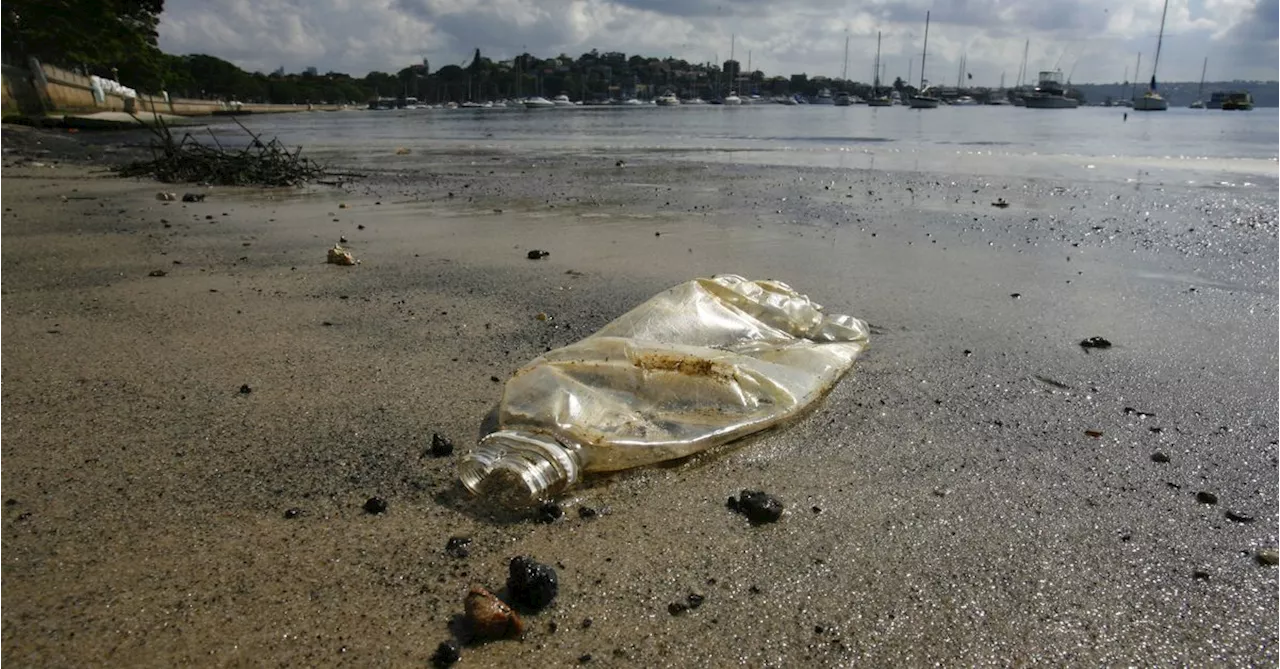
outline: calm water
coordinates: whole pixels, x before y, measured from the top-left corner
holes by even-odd
[[[898,108],[764,105],[737,107],[707,106],[618,108],[360,111],[252,117],[249,124],[255,129],[305,147],[308,153],[345,164],[379,164],[410,166],[435,152],[500,152],[526,156],[555,153],[619,155],[656,151],[672,160],[694,159],[742,163],[912,170],[1088,179],[1164,178],[1189,182],[1239,185],[1275,182],[1277,174],[1277,109],[1234,112],[1176,109],[1163,113],[1137,113],[1116,108],[1084,108],[1073,110],[1031,110],[1013,107],[954,107],[920,111]],[[396,147],[411,148],[412,156],[394,156]]]

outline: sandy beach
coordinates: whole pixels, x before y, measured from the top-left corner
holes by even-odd
[[[753,667],[844,666],[1274,666],[1278,660],[1276,567],[1259,559],[1277,548],[1277,200],[1275,179],[1250,187],[1135,180],[1079,182],[668,161],[657,152],[532,160],[498,153],[439,154],[429,175],[389,169],[346,186],[283,191],[171,186],[112,177],[95,149],[29,159],[33,134],[15,143],[7,127],[3,190],[3,660],[16,666],[423,666],[446,639],[470,584],[501,589],[511,557],[525,555],[558,568],[560,595],[546,611],[526,616],[525,639],[463,646],[460,666]],[[872,347],[823,403],[794,423],[690,460],[597,479],[559,499],[566,515],[550,524],[492,513],[456,483],[455,460],[475,442],[510,373],[546,349],[575,342],[667,286],[718,272],[784,280],[828,308],[869,321]],[[744,488],[766,490],[787,505],[781,522],[754,528],[724,505]],[[325,251],[345,236],[359,266],[326,265]],[[204,203],[157,202],[157,191],[207,193]],[[430,456],[433,432],[458,445],[453,457]],[[471,539],[465,559],[444,551],[450,536]],[[1078,346],[1095,335],[1114,342],[1106,351]],[[375,495],[389,507],[375,516],[362,508]],[[671,614],[694,593],[702,606]]]

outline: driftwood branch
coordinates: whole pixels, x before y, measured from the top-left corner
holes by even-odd
[[[237,119],[232,119],[252,140],[240,151],[228,151],[210,130],[214,145],[203,144],[187,132],[177,141],[163,119],[157,116],[153,127],[152,159],[128,164],[117,170],[122,177],[152,177],[165,183],[201,183],[219,185],[273,186],[296,186],[331,175],[317,162],[301,156],[301,147],[292,152],[276,139],[264,142],[260,136],[247,128]]]

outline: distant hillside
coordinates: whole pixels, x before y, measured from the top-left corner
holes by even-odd
[[[1248,91],[1252,96],[1256,107],[1280,107],[1280,82],[1236,81],[1226,81],[1210,82],[1206,81],[1204,85],[1204,97],[1206,101],[1213,92],[1222,91]],[[1089,104],[1103,102],[1109,97],[1116,100],[1132,97],[1131,87],[1118,83],[1111,84],[1072,84],[1072,88],[1081,91]],[[1159,92],[1175,107],[1186,107],[1196,100],[1199,86],[1198,82],[1159,82]],[[1137,94],[1141,95],[1146,88],[1146,82],[1140,82],[1137,88]]]

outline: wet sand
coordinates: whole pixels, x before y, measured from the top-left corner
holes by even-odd
[[[603,666],[1240,665],[1277,663],[1277,571],[1256,558],[1277,544],[1277,228],[1275,184],[1250,189],[1149,183],[1005,181],[912,173],[677,164],[653,154],[544,161],[475,154],[441,157],[433,177],[389,173],[340,189],[276,192],[213,188],[204,203],[157,203],[157,190],[198,191],[116,179],[85,165],[33,167],[6,159],[3,183],[3,660],[16,666],[423,665],[444,639],[471,583],[501,589],[510,557],[523,554],[558,567],[561,593],[548,610],[526,617],[526,638],[462,648],[463,666]],[[836,312],[855,314],[873,325],[872,347],[820,406],[793,424],[687,461],[596,480],[561,499],[566,516],[553,524],[494,516],[459,489],[452,459],[429,456],[432,433],[449,436],[464,453],[500,395],[501,380],[541,351],[579,339],[657,291],[695,276],[727,272],[782,279]],[[765,489],[787,504],[781,522],[754,528],[724,505],[743,488]],[[360,266],[325,265],[325,250],[344,235]],[[469,558],[445,553],[451,535],[471,538]],[[673,616],[667,606],[703,594],[701,607]],[[1077,342],[1098,335],[1115,343],[1110,350],[1083,350]],[[380,516],[361,508],[374,495],[389,503]]]

